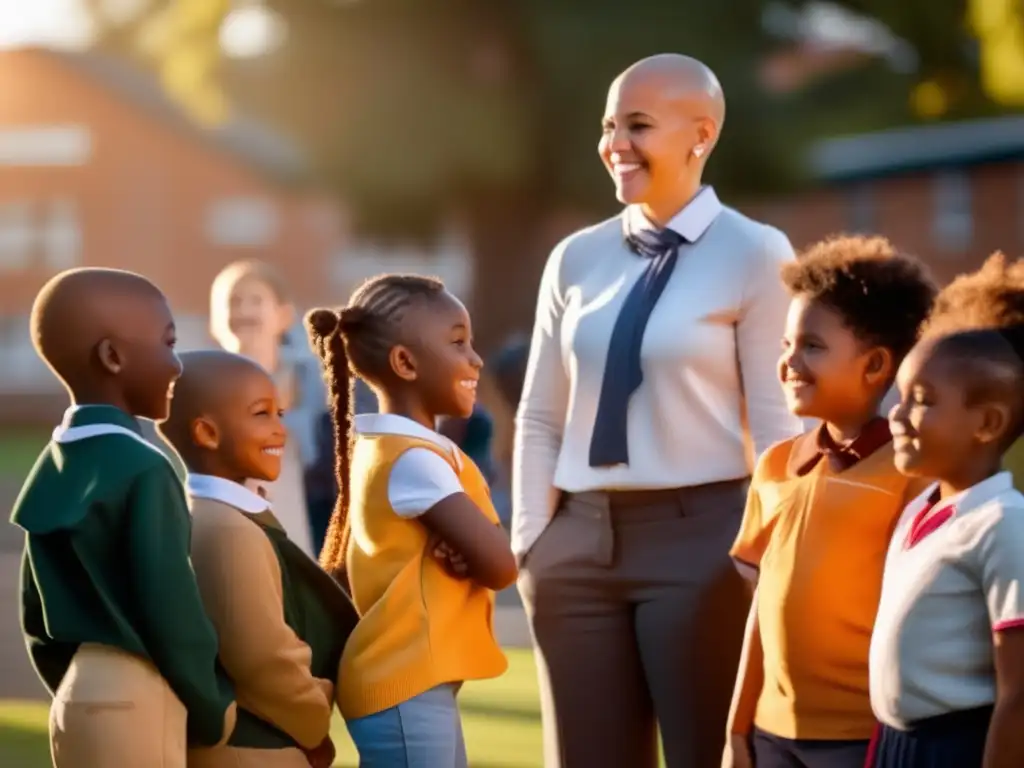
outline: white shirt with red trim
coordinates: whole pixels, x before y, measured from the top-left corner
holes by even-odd
[[[894,728],[907,729],[916,722],[939,715],[993,704],[997,693],[993,663],[993,633],[1024,626],[1024,497],[1014,489],[1011,473],[1002,472],[939,504],[936,483],[907,505],[897,525],[886,560],[882,593],[870,649],[870,691],[873,710],[879,721]]]

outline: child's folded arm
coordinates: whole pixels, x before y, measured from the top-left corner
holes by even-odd
[[[333,698],[327,693],[330,683],[314,677],[310,669],[311,650],[285,622],[281,570],[272,544],[257,526],[238,515],[238,524],[206,524],[193,538],[193,561],[201,591],[219,637],[221,663],[236,685],[240,705],[284,731],[306,749],[318,747],[329,732]]]
[[[389,501],[396,513],[403,517],[418,520],[450,548],[466,565],[466,577],[489,589],[501,590],[515,581],[517,570],[508,537],[498,523],[492,523],[466,493],[449,460],[429,449],[412,448],[398,458],[391,470],[388,483]]]
[[[453,550],[461,556],[465,563],[468,577],[482,586],[495,590],[504,589],[516,580],[517,571],[508,536],[501,527],[490,522],[466,493],[455,493],[438,502],[419,518],[430,531],[436,534]]]
[[[146,471],[135,480],[129,492],[126,539],[128,559],[133,577],[131,585],[138,631],[152,661],[187,709],[190,738],[201,744],[215,745],[222,742],[233,729],[233,694],[229,685],[216,674],[217,638],[213,627],[204,610],[189,559],[190,535],[190,517],[180,484],[169,465],[162,461],[160,465]]]

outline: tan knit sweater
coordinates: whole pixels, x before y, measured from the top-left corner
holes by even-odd
[[[208,499],[192,498],[193,524],[191,544],[192,561],[204,605],[219,635],[219,659],[235,685],[238,705],[282,730],[305,748],[316,748],[328,734],[333,704],[333,687],[330,681],[315,678],[310,671],[311,650],[285,622],[282,574],[275,550],[263,530],[243,512],[224,503]]]

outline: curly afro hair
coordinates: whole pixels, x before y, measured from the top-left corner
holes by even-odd
[[[1024,259],[1009,260],[1002,252],[996,252],[989,257],[980,269],[975,272],[961,275],[946,286],[936,297],[933,309],[925,325],[924,333],[928,335],[942,335],[975,329],[1000,329],[1024,325]]]
[[[781,272],[783,282],[792,297],[805,297],[825,305],[840,315],[848,328],[865,343],[890,350],[897,362],[903,359],[917,341],[921,327],[931,311],[937,288],[929,270],[914,257],[898,252],[888,240],[881,237],[837,236],[820,242],[809,248],[796,261],[785,264]]]

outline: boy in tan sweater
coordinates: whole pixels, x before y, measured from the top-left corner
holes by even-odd
[[[192,560],[205,608],[218,632],[220,661],[236,686],[239,707],[237,728],[225,746],[190,751],[188,764],[194,768],[248,768],[305,768],[309,765],[329,767],[334,751],[329,732],[333,702],[333,685],[344,644],[356,620],[354,609],[338,585],[288,538],[265,498],[242,485],[246,479],[273,481],[278,476],[286,440],[276,388],[267,372],[247,358],[221,351],[183,353],[184,374],[177,382],[169,419],[160,428],[188,467],[187,490],[193,517]]]

